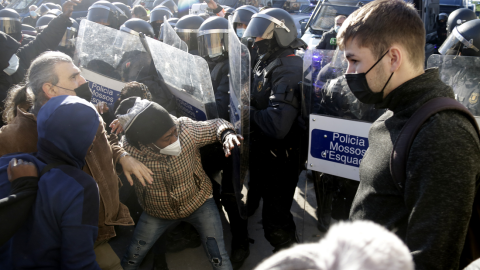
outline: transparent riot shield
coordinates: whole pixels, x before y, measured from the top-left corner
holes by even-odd
[[[309,125],[308,161],[307,165],[309,170],[312,170],[312,180],[315,192],[311,194],[305,191],[306,196],[305,201],[317,208],[315,212],[318,219],[317,227],[322,231],[326,231],[330,224],[331,218],[337,219],[347,219],[349,209],[358,186],[359,174],[359,166],[368,147],[368,133],[371,125],[384,111],[375,109],[374,105],[362,104],[351,92],[344,76],[348,65],[342,51],[307,50],[304,56],[304,73],[303,84],[304,112],[310,114],[306,120]]]
[[[244,140],[238,150],[236,147],[232,154],[233,162],[233,175],[232,179],[240,214],[245,220],[247,217],[247,196],[249,180],[249,158],[250,108],[250,61],[250,54],[248,48],[240,41],[233,28],[233,24],[229,21],[229,49],[229,65],[230,71],[229,75],[230,111],[230,121],[234,126],[237,133],[242,135]]]
[[[156,69],[159,74],[163,79],[172,94],[176,97],[177,105],[177,115],[191,118],[198,121],[203,121],[218,117],[214,94],[207,62],[201,57],[192,55],[186,52],[149,37],[144,37],[140,39],[151,55]]]
[[[168,22],[166,16],[164,17],[163,30],[164,34],[163,35],[163,41],[164,43],[174,47],[183,51],[188,52],[188,47],[186,43],[182,40],[180,38],[177,34],[176,32]]]
[[[82,70],[82,74],[88,82],[93,94],[92,101],[95,104],[101,101],[106,102],[109,107],[113,110],[113,103],[117,100],[121,90],[126,82],[135,81],[147,75],[152,59],[144,48],[138,36],[134,35],[105,26],[86,20],[82,20],[80,25],[74,57],[75,64]]]
[[[440,79],[446,84],[453,88],[455,99],[467,108],[475,117],[480,124],[480,78],[478,75],[480,71],[480,57],[447,55],[431,55],[427,61],[427,68],[438,68],[439,70]]]

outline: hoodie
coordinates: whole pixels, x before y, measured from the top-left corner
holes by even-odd
[[[85,161],[85,157],[95,137],[100,121],[99,115],[91,104],[75,96],[61,96],[50,99],[39,112],[37,120],[38,141],[36,154],[14,154],[3,156],[0,160],[0,199],[9,195],[11,185],[7,178],[7,172],[8,162],[13,158],[28,160],[36,164],[40,172],[48,163],[61,162],[65,164],[55,167],[39,178],[37,195],[29,216],[26,221],[12,238],[0,249],[11,254],[11,264],[7,266],[6,261],[0,262],[1,269],[69,269],[100,269],[95,260],[94,243],[98,233],[99,198],[98,187],[92,177],[82,171]],[[0,257],[5,258],[5,254]]]

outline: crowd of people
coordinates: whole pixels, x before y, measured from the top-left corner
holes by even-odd
[[[82,0],[70,0],[61,5],[50,3],[29,7],[29,15],[22,20],[14,9],[0,9],[0,93],[2,116],[0,138],[0,269],[138,269],[150,250],[154,253],[154,269],[168,269],[165,252],[202,245],[213,269],[240,269],[250,254],[251,239],[248,230],[248,218],[262,205],[262,224],[265,238],[272,247],[272,254],[255,269],[464,269],[478,269],[480,221],[477,195],[480,173],[480,132],[476,120],[480,88],[473,83],[475,70],[456,63],[457,59],[480,56],[480,20],[466,10],[459,10],[438,18],[445,31],[438,31],[438,38],[444,43],[437,51],[449,59],[448,67],[425,69],[425,27],[414,5],[401,0],[374,0],[350,14],[338,14],[330,31],[325,32],[316,49],[341,51],[344,70],[336,63],[307,66],[298,52],[307,50],[307,44],[297,37],[297,29],[291,15],[283,9],[245,5],[231,10],[210,0],[208,13],[184,16],[174,0],[157,0],[150,11],[139,5],[132,8],[120,2],[97,1],[90,6],[85,19],[102,29],[129,36],[145,47],[142,51],[121,51],[132,45],[118,39],[112,42],[120,52],[116,66],[96,58],[86,63],[75,39],[87,24],[71,19],[75,7]],[[319,229],[328,232],[319,243],[300,244],[291,208],[300,172],[306,169],[305,144],[308,128],[304,112],[306,99],[316,103],[311,112],[372,122],[366,151],[359,167],[360,183],[325,173],[320,175],[323,192],[317,192]],[[209,69],[208,85],[213,94],[215,117],[200,121],[182,114],[172,88],[184,88],[185,95],[195,92],[195,86],[175,85],[158,68],[153,47],[166,39],[171,25],[184,46],[177,44],[182,53],[197,57],[187,69]],[[232,106],[233,71],[248,79],[250,91],[242,119],[249,122],[248,133],[239,132]],[[99,101],[84,74],[85,70],[101,74],[107,83],[117,79],[123,87],[112,102]],[[247,48],[251,64],[240,70],[232,70],[229,43],[236,41]],[[136,226],[124,254],[117,255],[108,242],[118,235],[118,226]],[[248,195],[238,192],[239,182],[234,159],[246,154],[238,149],[248,150]],[[333,216],[334,190],[348,190],[341,214]],[[226,212],[232,237],[231,252],[227,252],[220,211]],[[352,97],[347,105],[325,101],[334,91]],[[358,114],[348,106],[362,106],[374,112]],[[346,220],[330,227],[331,216]],[[82,44],[102,46],[93,40],[81,40]],[[448,69],[456,72],[447,77],[440,73]],[[309,82],[315,91],[305,93]],[[348,91],[337,91],[340,84]],[[334,84],[324,78],[336,78]]]

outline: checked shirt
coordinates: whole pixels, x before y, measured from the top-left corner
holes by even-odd
[[[183,117],[177,119],[172,116],[176,124],[179,138],[182,150],[179,156],[175,156],[160,154],[158,150],[153,149],[147,146],[140,144],[140,150],[126,143],[124,149],[135,158],[147,166],[154,173],[153,178],[153,184],[142,186],[139,181],[135,179],[135,188],[137,196],[142,207],[149,215],[156,217],[167,219],[177,219],[186,217],[190,215],[202,205],[212,195],[212,185],[210,180],[202,168],[201,159],[199,148],[209,144],[220,142],[222,133],[229,128],[233,130],[233,126],[228,122],[221,119],[217,119],[206,121],[194,121],[189,118]]]

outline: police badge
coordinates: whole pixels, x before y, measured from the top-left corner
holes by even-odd
[[[479,98],[480,93],[479,95],[479,93],[472,93],[469,99],[469,103],[472,104],[472,105],[477,103]]]

